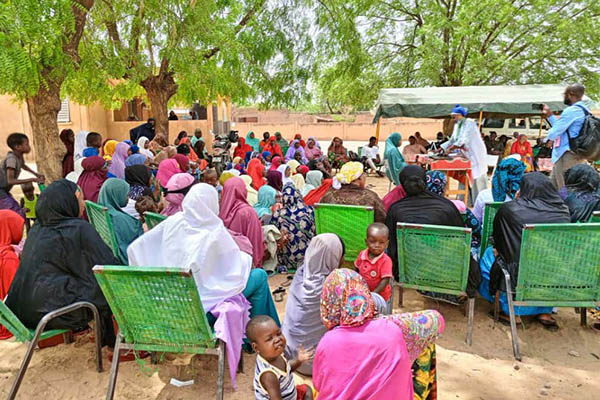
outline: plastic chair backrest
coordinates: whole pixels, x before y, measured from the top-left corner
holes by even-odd
[[[483,255],[483,254],[488,246],[493,232],[493,224],[494,218],[502,202],[494,202],[490,203],[486,203],[484,209],[482,227],[481,243],[480,252],[480,259]]]
[[[397,237],[399,282],[405,287],[450,294],[460,294],[465,292],[469,270],[470,260],[471,228],[401,223],[397,223]]]
[[[191,271],[182,268],[160,267],[112,266],[95,266],[93,270],[100,287],[111,309],[126,343],[133,343],[136,348],[151,351],[186,352],[192,353],[204,348],[215,348],[216,338],[208,323]]]
[[[367,227],[374,222],[374,212],[373,207],[363,206],[345,205],[318,203],[314,207],[316,234],[327,233],[336,233],[342,240],[345,247],[345,254],[344,259],[347,261],[354,261],[361,250],[366,249],[365,240]]]
[[[22,323],[17,317],[4,303],[0,298],[0,325],[3,325],[8,331],[12,333],[15,338],[20,342],[25,342],[31,340],[32,336],[29,330]]]
[[[115,257],[119,258],[119,250],[111,219],[107,208],[90,201],[86,200],[85,205],[87,215],[90,222],[108,247],[112,250]]]
[[[589,222],[594,223],[600,223],[600,211],[594,211],[591,217]]]
[[[165,220],[168,217],[163,215],[151,212],[145,212],[144,214],[144,218],[147,226],[149,230],[153,228],[161,222]]]
[[[515,300],[536,305],[561,306],[591,306],[600,302],[600,223],[589,223],[587,224],[542,224],[526,225],[523,230],[520,253],[518,277]]]

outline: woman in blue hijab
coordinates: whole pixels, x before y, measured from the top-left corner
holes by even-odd
[[[395,185],[399,185],[399,175],[401,170],[406,165],[403,157],[398,148],[401,144],[402,138],[400,134],[396,132],[387,137],[385,144],[384,161],[387,160],[386,165],[386,175]]]

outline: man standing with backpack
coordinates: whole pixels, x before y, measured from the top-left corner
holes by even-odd
[[[585,89],[583,85],[579,84],[572,84],[565,89],[564,96],[564,104],[569,105],[563,111],[559,119],[555,117],[547,105],[543,104],[543,112],[551,127],[547,134],[547,140],[552,140],[554,144],[552,152],[552,161],[554,164],[550,177],[557,189],[564,187],[564,172],[573,166],[580,163],[584,163],[586,159],[575,153],[576,149],[571,149],[569,139],[577,137],[582,129],[586,116],[591,113],[582,100],[584,95]]]

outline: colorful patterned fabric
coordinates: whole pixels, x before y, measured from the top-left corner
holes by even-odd
[[[504,202],[506,197],[507,196],[513,199],[519,189],[521,179],[526,168],[525,164],[522,162],[512,158],[505,158],[499,162],[493,177],[492,180],[492,194],[495,202]]]
[[[279,259],[282,265],[290,269],[296,269],[304,262],[304,255],[311,239],[315,236],[314,213],[312,208],[305,205],[299,191],[296,190],[293,185],[286,185],[282,191],[282,208],[275,212],[271,221],[279,230],[285,229],[290,236],[289,242],[280,250]]]
[[[447,182],[445,174],[440,171],[433,170],[435,171],[427,171],[426,176],[426,180],[427,190],[429,191],[443,196],[446,186]]]
[[[435,344],[430,344],[418,357],[414,362],[412,366],[413,380],[413,400],[437,400],[437,385],[436,362],[436,355]]]
[[[342,184],[349,184],[360,177],[364,172],[363,164],[359,162],[348,162],[343,165],[340,170],[338,174],[334,177],[333,184],[333,189],[340,189]]]

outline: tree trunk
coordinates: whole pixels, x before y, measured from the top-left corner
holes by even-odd
[[[177,85],[171,73],[159,73],[159,75],[151,76],[140,82],[140,84],[145,90],[151,106],[152,115],[156,121],[156,135],[155,139],[160,145],[164,146],[168,145],[169,141],[168,135],[169,131],[168,124],[168,101],[177,91]]]
[[[66,151],[59,137],[59,133],[57,119],[57,115],[61,107],[60,92],[60,86],[54,83],[48,82],[48,88],[41,87],[39,91],[32,97],[26,98],[28,113],[32,130],[33,141],[33,145],[35,149],[35,159],[38,171],[46,176],[46,183],[62,178],[62,160]]]
[[[443,132],[445,136],[449,137],[451,136],[453,132],[454,124],[453,120],[450,118],[445,118],[443,121]]]

